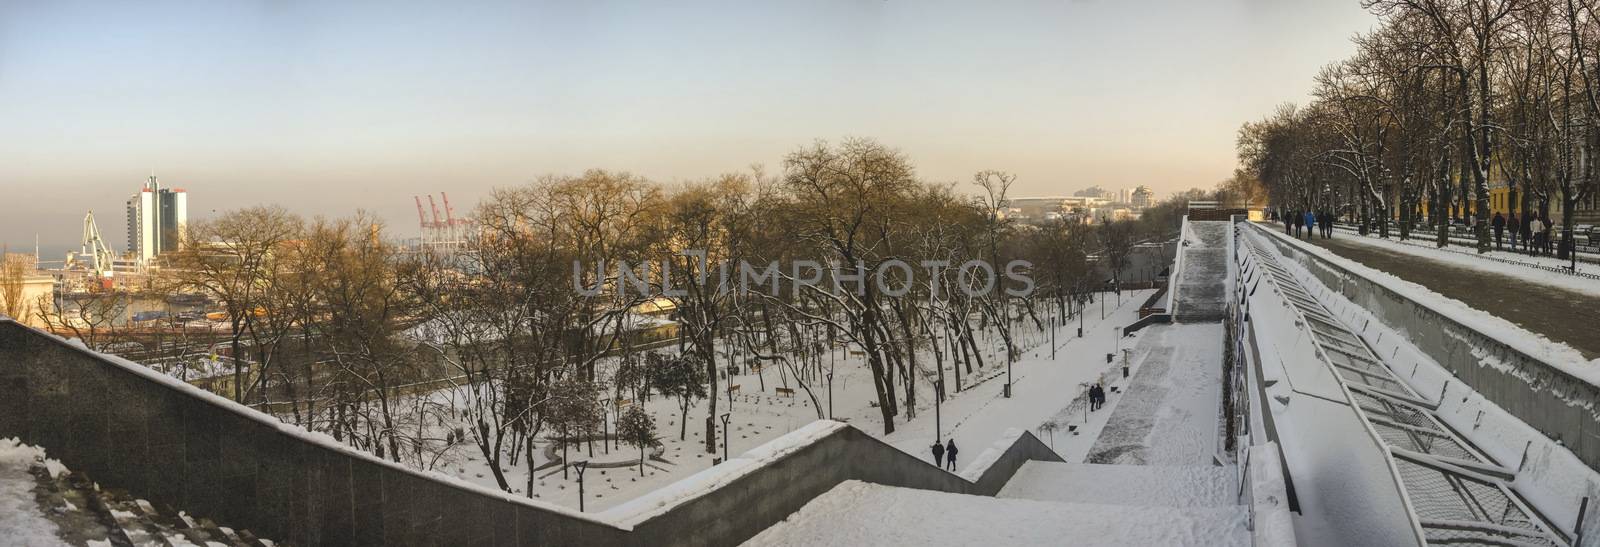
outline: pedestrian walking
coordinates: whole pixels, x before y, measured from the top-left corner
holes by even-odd
[[[948,442],[948,444],[945,449],[947,467],[951,471],[956,471],[957,469],[956,465],[958,449],[952,437]]]
[[[1521,223],[1516,212],[1512,212],[1507,222],[1507,228],[1510,232],[1509,240],[1511,245],[1511,250],[1516,253],[1518,249],[1518,239],[1520,231]]]
[[[1295,216],[1295,238],[1301,238],[1301,232],[1304,227],[1305,219],[1303,215],[1297,213],[1293,216]]]
[[[1502,244],[1503,234],[1506,223],[1506,219],[1500,212],[1496,212],[1492,222],[1492,229],[1494,233],[1495,243],[1496,250],[1502,250]]]
[[[1305,214],[1305,218],[1307,233],[1307,240],[1314,239],[1314,230],[1316,226],[1316,217],[1314,213],[1308,210]]]
[[[936,466],[943,468],[942,458],[945,452],[945,450],[942,444],[936,441],[931,447]]]

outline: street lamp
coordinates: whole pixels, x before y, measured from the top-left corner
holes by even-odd
[[[579,496],[580,513],[584,511],[584,475],[589,463],[588,461],[573,462],[571,466],[576,469],[579,485],[580,498]]]
[[[731,418],[731,413],[723,413],[720,417],[723,426],[724,462],[728,461],[729,457],[728,446],[728,440],[730,433],[728,426]]]
[[[834,373],[830,370],[826,375],[826,378],[828,386],[828,415],[830,420],[834,418],[833,411],[833,385],[832,381]]]

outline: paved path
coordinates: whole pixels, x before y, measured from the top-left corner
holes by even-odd
[[[1589,360],[1600,356],[1600,336],[1595,335],[1596,325],[1600,325],[1600,298],[1514,277],[1463,268],[1416,255],[1395,252],[1350,242],[1348,238],[1312,239],[1313,244],[1327,249],[1336,254],[1420,285],[1445,296],[1465,303],[1475,309],[1487,311],[1552,340],[1568,344]]]

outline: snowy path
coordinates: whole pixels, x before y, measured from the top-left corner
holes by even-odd
[[[1010,428],[1029,429],[1046,441],[1048,436],[1039,434],[1035,428],[1069,407],[1082,390],[1082,384],[1091,383],[1111,374],[1115,367],[1106,364],[1104,356],[1136,341],[1138,337],[1115,339],[1115,333],[1138,318],[1138,308],[1150,291],[1124,292],[1121,306],[1108,313],[1106,319],[1097,323],[1091,318],[1084,338],[1075,338],[1076,325],[1062,328],[1057,337],[1058,351],[1055,360],[1051,360],[1048,344],[1027,352],[1013,367],[1013,399],[1003,398],[1004,363],[998,378],[972,387],[946,402],[940,409],[944,440],[954,438],[958,447],[966,449],[958,463],[966,462],[999,439]],[[919,411],[917,419],[900,425],[900,429],[884,439],[893,446],[918,457],[931,458],[928,448],[934,440],[935,412],[929,408]],[[1067,434],[1064,429],[1054,434],[1058,451],[1062,451]],[[857,426],[873,431],[873,424],[857,422]]]
[[[1221,384],[1222,326],[1217,323],[1157,325],[1146,329],[1134,353],[1143,356],[1123,399],[1111,411],[1109,421],[1099,435],[1086,460],[1091,463],[1111,463],[1145,465],[1211,465],[1215,453]]]
[[[794,515],[745,543],[752,546],[817,545],[926,545],[930,546],[1015,545],[1061,545],[1084,544],[1112,546],[1201,546],[1248,545],[1250,541],[1246,526],[1247,512],[1241,507],[1211,508],[1182,508],[1068,503],[962,495],[876,485],[848,480],[811,502]]]
[[[1237,489],[1234,468],[1219,466],[1153,466],[1082,464],[1030,461],[1025,463],[996,497],[1045,501],[1174,507],[1229,507],[1237,504]]]

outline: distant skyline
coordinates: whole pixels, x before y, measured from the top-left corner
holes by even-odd
[[[84,211],[94,209],[106,241],[119,251],[127,245],[122,204],[152,171],[167,185],[188,189],[191,219],[249,205],[278,203],[301,215],[347,215],[364,208],[387,219],[396,238],[417,235],[413,195],[448,192],[458,211],[467,211],[492,188],[526,183],[544,174],[599,168],[632,172],[667,184],[761,165],[778,174],[783,155],[816,139],[869,136],[908,154],[923,180],[966,183],[975,171],[998,168],[1019,175],[1013,195],[1067,194],[1096,184],[1109,190],[1147,184],[1161,196],[1193,187],[1209,188],[1233,172],[1235,132],[1241,123],[1262,117],[1286,97],[1305,98],[1317,69],[1354,51],[1348,39],[1377,22],[1353,0],[960,2],[863,1],[442,3],[269,1],[211,2],[0,2],[0,204],[0,242],[31,252],[36,232],[47,246],[77,245]]]

